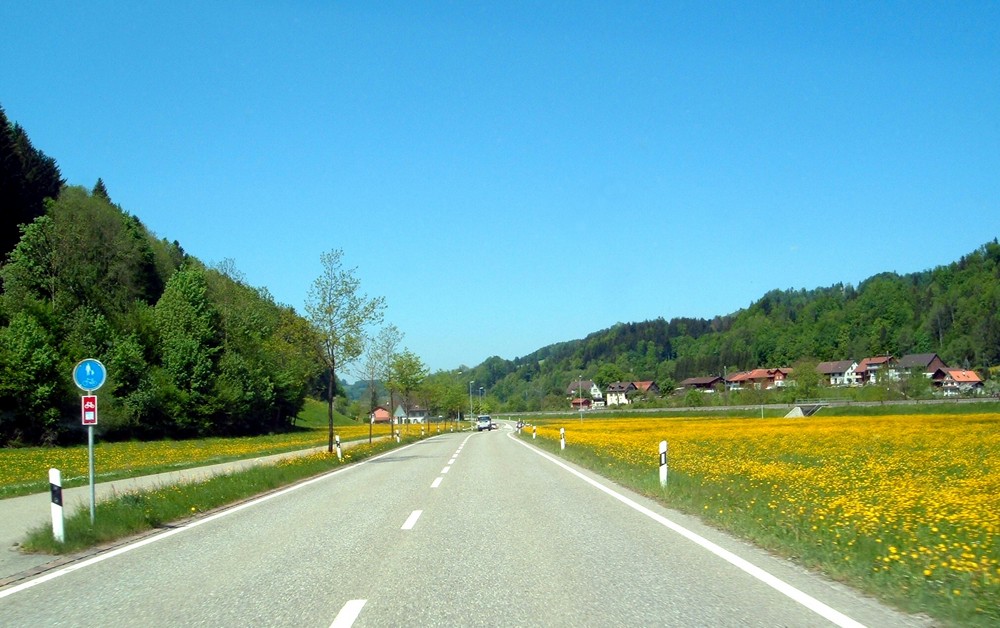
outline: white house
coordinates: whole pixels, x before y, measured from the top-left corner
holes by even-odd
[[[827,378],[830,386],[857,386],[859,379],[856,370],[858,367],[858,362],[851,360],[841,360],[839,361],[822,362],[817,365],[816,370],[821,374]]]

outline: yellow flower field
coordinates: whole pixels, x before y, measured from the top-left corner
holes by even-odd
[[[786,419],[626,419],[538,426],[538,437],[558,440],[560,427],[566,427],[567,448],[582,447],[589,449],[604,468],[633,469],[639,477],[656,478],[659,441],[668,440],[670,483],[664,497],[668,503],[683,501],[684,505],[773,547],[794,554],[830,572],[893,590],[898,599],[936,598],[934,604],[965,605],[971,617],[1000,619],[1000,440],[1000,415],[928,415]]]
[[[178,441],[95,443],[95,472],[100,481],[112,477],[125,477],[176,468],[211,464],[225,460],[251,457],[285,451],[322,446],[328,444],[328,430],[316,430],[269,436],[224,439],[218,438]],[[37,490],[47,490],[49,468],[60,468],[64,485],[86,483],[89,476],[87,446],[62,448],[46,448],[0,449],[0,494],[18,494],[20,488],[44,483],[44,487]],[[336,432],[344,442],[368,437],[370,427],[366,424],[336,427]],[[389,435],[388,426],[376,425],[373,432],[377,436]]]

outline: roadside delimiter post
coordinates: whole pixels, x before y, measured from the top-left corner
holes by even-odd
[[[49,476],[51,496],[51,508],[53,535],[54,539],[60,543],[65,543],[64,524],[64,518],[62,494],[61,475],[60,470],[53,468],[49,468]]]
[[[659,450],[659,474],[661,487],[667,487],[668,471],[667,456],[668,446],[667,441],[660,441]]]

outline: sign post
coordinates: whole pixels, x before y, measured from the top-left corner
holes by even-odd
[[[97,396],[92,394],[106,382],[106,370],[103,364],[95,359],[89,358],[77,363],[72,372],[74,383],[88,394],[82,397],[82,424],[88,427],[88,452],[90,496],[90,518],[92,526],[95,521],[95,479],[93,426],[97,424]]]

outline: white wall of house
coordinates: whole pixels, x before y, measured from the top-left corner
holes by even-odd
[[[625,393],[615,393],[609,392],[607,396],[607,406],[618,405],[628,405],[630,402]]]

